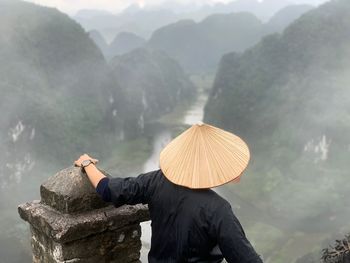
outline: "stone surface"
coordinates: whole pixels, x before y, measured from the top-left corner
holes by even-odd
[[[67,262],[83,260],[91,262],[101,262],[105,261],[109,262],[113,260],[116,262],[133,262],[139,259],[140,255],[141,242],[139,237],[141,232],[140,227],[137,223],[136,225],[128,226],[124,228],[112,231],[103,232],[83,239],[65,243],[60,243],[48,238],[37,229],[31,228],[32,235],[32,239],[31,241],[33,253],[38,259],[46,261],[59,262]],[[137,236],[133,235],[134,231],[140,233]]]
[[[50,206],[63,213],[72,213],[76,212],[87,211],[106,206],[106,204],[96,193],[85,173],[82,172],[81,168],[75,167],[70,167],[59,172],[55,175],[51,177],[41,185],[40,192],[42,202]]]
[[[32,237],[31,242],[33,254],[33,262],[58,263],[72,263],[76,262],[83,263],[134,263],[139,262],[141,243],[141,231],[140,222],[146,221],[150,219],[148,207],[144,205],[115,207],[102,201],[95,192],[88,179],[79,168],[70,167],[60,172],[46,181],[41,187],[41,201],[35,201],[23,204],[18,207],[18,211],[21,218],[30,224]]]
[[[34,228],[38,229],[50,238],[58,242],[67,242],[83,238],[93,234],[109,230],[113,230],[137,223],[150,220],[147,206],[142,205],[130,206],[124,206],[117,208],[111,205],[107,207],[91,211],[87,211],[83,213],[71,215],[62,213],[48,206],[37,201],[23,204],[18,207],[18,211],[22,219],[30,223]]]

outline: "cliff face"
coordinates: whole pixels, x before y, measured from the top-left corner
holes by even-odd
[[[13,174],[21,170],[16,180],[20,181],[23,171],[30,169],[38,159],[54,164],[67,162],[82,152],[92,152],[102,148],[108,151],[111,143],[108,139],[115,138],[114,142],[124,138],[124,134],[131,132],[136,136],[142,132],[141,128],[134,129],[153,117],[157,117],[173,108],[179,101],[188,99],[187,95],[192,94],[194,90],[189,80],[177,63],[161,55],[155,55],[148,52],[135,52],[116,59],[112,65],[108,65],[100,51],[80,25],[73,21],[67,16],[54,9],[41,7],[28,3],[17,1],[1,0],[0,5],[0,59],[7,62],[0,65],[0,90],[2,94],[0,101],[0,111],[10,113],[0,116],[0,146],[6,154],[5,159],[0,167],[0,174]],[[123,109],[132,107],[126,101],[131,102],[137,110],[137,116],[130,117],[127,110],[123,115]],[[126,76],[138,81],[128,80]],[[1,179],[3,184],[8,183]],[[144,121],[140,120],[142,114]],[[142,62],[139,66],[138,59]],[[118,71],[123,67],[123,72]],[[141,93],[132,92],[137,90]]]
[[[347,176],[350,139],[347,135],[350,131],[349,119],[350,115],[349,109],[350,41],[350,1],[335,0],[305,14],[286,29],[283,33],[268,36],[251,49],[241,54],[231,53],[223,57],[210,97],[206,105],[204,121],[229,130],[243,137],[251,147],[252,161],[244,184],[235,190],[248,201],[257,202],[276,218],[281,218],[282,225],[291,227],[293,231],[301,231],[305,233],[325,233],[320,241],[331,235],[335,230],[345,226],[350,209],[345,197],[348,186]],[[282,258],[287,253],[279,253]]]
[[[189,20],[184,20],[161,28],[155,31],[148,43],[148,47],[165,52],[170,56],[177,60],[186,71],[195,73],[209,71],[214,71],[218,62],[223,54],[230,51],[242,51],[258,42],[262,35],[262,23],[254,15],[247,13],[239,13],[235,14],[223,14],[210,16],[199,23]]]
[[[331,114],[336,113],[343,117],[347,117],[347,110],[343,99],[347,94],[346,86],[347,78],[350,39],[348,32],[350,25],[348,17],[350,7],[348,2],[339,0],[329,3],[303,16],[284,31],[283,35],[272,35],[265,38],[255,47],[241,55],[232,53],[227,55],[222,59],[212,93],[206,107],[206,120],[235,131],[252,140],[264,135],[271,136],[277,128],[299,123],[303,124],[294,129],[302,129],[306,137],[318,132],[327,125],[331,125],[335,136],[335,129],[345,129],[344,125],[336,125],[330,117]],[[321,123],[315,123],[314,112],[326,116]]]
[[[146,102],[132,92],[133,87],[124,83],[128,83],[116,74],[117,70],[107,63],[98,48],[79,24],[57,10],[15,0],[0,0],[0,112],[0,150],[1,154],[0,175],[0,207],[3,216],[0,217],[0,253],[5,260],[13,258],[13,262],[25,262],[18,251],[24,251],[20,237],[21,225],[16,221],[13,208],[19,201],[29,197],[34,198],[37,186],[46,173],[54,171],[72,161],[83,152],[99,153],[99,159],[107,159],[118,146],[128,144],[123,140],[129,135],[136,137],[142,133],[142,127],[147,121],[152,120],[167,111],[162,100],[169,102],[169,107],[174,107],[175,103],[189,99],[185,95],[188,89],[193,91],[193,87],[188,78],[174,61],[168,62],[166,58],[160,57],[157,61],[150,59],[149,65],[156,64],[155,69],[147,66],[133,74],[133,65],[137,65],[134,60],[139,58],[131,55],[123,59],[125,74],[141,81],[143,75],[150,76],[145,82],[147,86],[144,92],[155,90],[165,97],[144,94],[152,112],[142,105]],[[128,116],[129,102],[139,111],[134,115]],[[143,90],[142,82],[135,89]],[[143,123],[140,119],[142,115],[146,116]],[[144,139],[142,147],[147,144],[147,139]]]
[[[120,32],[114,39],[111,43],[108,52],[108,57],[111,58],[115,57],[117,55],[122,55],[127,53],[135,49],[143,47],[145,45],[146,41],[145,39],[140,37],[135,34],[128,32]]]
[[[222,56],[229,52],[242,52],[258,43],[262,37],[270,33],[283,31],[289,24],[311,9],[311,6],[297,5],[291,5],[282,10],[272,17],[270,21],[264,23],[251,13],[245,12],[225,14],[215,14],[209,16],[197,23],[192,20],[182,20],[172,24],[160,28],[154,32],[148,42],[147,46],[154,49],[163,51],[173,58],[176,59],[185,70],[191,73],[215,72],[218,64]],[[260,5],[268,4],[264,2]],[[260,6],[261,10],[264,7]]]
[[[301,5],[292,5],[285,7],[274,14],[271,18],[266,25],[266,28],[267,32],[274,33],[281,32],[293,22],[304,14],[313,9],[313,6],[309,5],[299,4]]]
[[[21,166],[29,167],[33,165],[37,156],[48,157],[48,161],[57,160],[64,161],[66,156],[77,154],[76,143],[77,138],[82,141],[92,141],[90,146],[84,146],[86,151],[93,147],[92,134],[110,132],[103,128],[104,121],[111,112],[108,100],[116,91],[108,79],[108,68],[100,52],[81,27],[66,16],[56,10],[37,6],[22,1],[0,1],[0,58],[2,62],[0,66],[0,88],[2,95],[0,99],[0,111],[9,113],[0,115],[0,146],[6,154],[0,169],[0,174],[14,174],[16,167]]]
[[[113,75],[121,87],[123,87],[122,91],[125,98],[121,112],[125,122],[126,128],[129,132],[128,136],[134,137],[136,132],[142,132],[145,123],[155,120],[163,115],[172,111],[175,106],[190,100],[195,94],[195,88],[179,65],[165,54],[157,51],[152,51],[145,49],[137,49],[124,55],[115,57],[110,63]]]

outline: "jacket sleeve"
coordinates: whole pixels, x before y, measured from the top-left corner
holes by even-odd
[[[228,263],[233,263],[237,262],[244,263],[263,263],[262,259],[258,255],[246,237],[243,229],[240,223],[236,217],[233,213],[230,204],[225,205],[220,207],[214,217],[215,227],[215,231],[217,236],[217,240],[221,251],[224,257]]]
[[[153,171],[148,173],[142,174],[137,177],[120,178],[116,178],[102,179],[99,183],[96,189],[97,193],[102,197],[104,201],[113,203],[117,207],[121,206],[125,204],[131,205],[140,204],[138,203],[148,204],[149,201],[154,191],[156,186],[157,178],[158,171]]]

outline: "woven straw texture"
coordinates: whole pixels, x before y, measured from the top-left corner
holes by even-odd
[[[238,182],[242,173],[248,165],[250,155],[248,147],[242,139],[233,134],[213,126],[206,124],[195,124],[173,140],[164,148],[160,154],[160,168],[166,177],[175,184],[195,189],[199,189],[216,187],[232,181]]]

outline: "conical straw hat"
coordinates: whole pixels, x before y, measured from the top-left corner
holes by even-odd
[[[242,173],[248,165],[250,155],[248,147],[242,139],[233,134],[213,126],[206,124],[195,124],[170,142],[160,153],[160,167],[163,173],[169,180],[175,184],[195,189],[199,189],[215,187],[232,181],[238,182]]]

